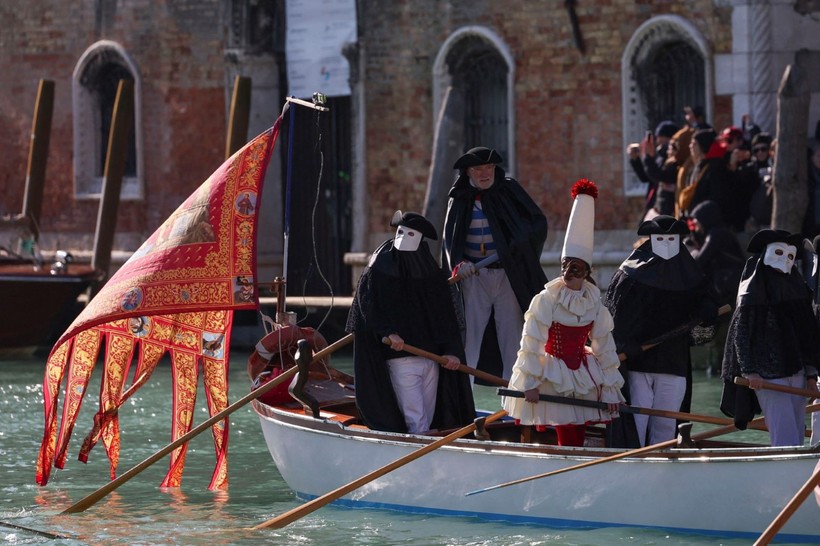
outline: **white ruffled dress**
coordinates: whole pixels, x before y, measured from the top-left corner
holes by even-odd
[[[623,403],[625,400],[620,390],[623,384],[623,379],[618,369],[620,364],[612,335],[613,320],[608,310],[601,302],[600,289],[586,280],[580,290],[570,290],[560,277],[546,284],[544,290],[534,297],[526,313],[521,342],[509,384],[510,389],[522,391],[538,387],[540,393],[610,403]],[[530,403],[521,398],[503,397],[502,404],[507,413],[526,425],[558,425],[608,422],[615,416],[599,409],[547,402]],[[588,337],[591,343],[581,348],[586,356],[578,369],[573,370],[560,358],[546,352],[550,327],[554,322],[571,327],[592,326]]]

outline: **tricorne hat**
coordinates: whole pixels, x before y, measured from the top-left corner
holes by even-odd
[[[639,235],[668,234],[674,234],[685,235],[689,233],[689,229],[686,223],[668,215],[658,215],[652,219],[642,222],[639,226],[637,233]]]
[[[793,234],[785,230],[777,229],[762,229],[753,235],[748,244],[747,251],[751,253],[763,253],[769,244],[779,242],[794,246],[797,248],[802,248],[803,236],[800,234]]]
[[[436,229],[424,216],[418,213],[409,211],[405,213],[398,209],[394,214],[390,224],[393,227],[404,226],[419,232],[427,239],[438,240],[438,235]]]
[[[503,162],[503,160],[497,152],[486,147],[474,147],[461,156],[454,164],[453,169],[465,169],[468,167],[489,164],[499,164]]]
[[[574,200],[566,232],[561,258],[577,258],[583,260],[591,267],[593,253],[595,201],[598,195],[598,189],[595,183],[586,179],[580,179],[572,186],[571,195]]]

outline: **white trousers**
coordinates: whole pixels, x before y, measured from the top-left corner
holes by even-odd
[[[630,371],[628,375],[630,395],[630,402],[631,406],[671,411],[680,411],[680,407],[685,395],[686,385],[686,378],[669,374],[637,372]],[[674,439],[676,435],[676,420],[662,417],[634,414],[634,419],[641,446],[650,445]]]
[[[465,341],[466,364],[473,368],[477,368],[483,336],[492,311],[495,311],[495,325],[503,366],[503,379],[510,379],[520,344],[524,321],[522,312],[506,274],[502,268],[492,269],[484,268],[478,274],[461,281],[465,310],[465,320],[466,324]],[[470,375],[471,383],[474,377]]]
[[[761,407],[765,422],[769,430],[771,446],[803,446],[805,437],[805,414],[806,398],[776,391],[763,389],[756,389],[755,393]],[[787,378],[769,379],[765,381],[775,384],[798,388],[805,389],[806,383],[804,374],[802,370],[796,374]]]
[[[435,411],[438,379],[439,373],[439,365],[431,360],[416,356],[410,356],[387,360],[391,380],[397,399],[399,407],[403,414],[409,433],[416,433],[428,431]]]

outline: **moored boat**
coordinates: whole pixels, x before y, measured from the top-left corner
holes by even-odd
[[[64,252],[51,264],[36,264],[31,261],[11,257],[0,259],[0,299],[3,311],[0,315],[0,358],[11,358],[29,355],[38,348],[49,347],[73,320],[82,308],[77,298],[92,286],[101,281],[104,276],[101,271],[86,264],[71,263]]]
[[[353,491],[334,503],[342,506],[385,509],[542,525],[559,528],[590,528],[630,526],[725,537],[757,538],[813,473],[820,457],[816,448],[775,448],[727,441],[701,440],[692,448],[674,448],[610,462],[554,476],[467,496],[472,491],[620,453],[624,450],[603,447],[602,433],[592,431],[584,448],[556,447],[551,432],[532,432],[528,442],[521,443],[522,429],[509,419],[486,425],[491,440],[465,438],[452,442]],[[353,388],[343,376],[312,371],[305,391],[318,402],[318,417],[299,401],[273,405],[253,401],[268,448],[284,480],[300,498],[316,498],[409,454],[445,435],[412,435],[374,431],[360,424],[356,413]],[[775,540],[794,542],[820,542],[817,524],[820,511],[816,498],[809,498],[790,518]]]

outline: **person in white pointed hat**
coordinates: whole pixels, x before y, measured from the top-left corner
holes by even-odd
[[[594,207],[598,191],[597,186],[589,180],[581,179],[572,188],[573,206],[562,251],[561,276],[547,283],[542,291],[533,298],[526,313],[520,348],[510,381],[510,388],[524,393],[524,397],[503,397],[502,404],[509,414],[525,425],[535,425],[539,429],[546,425],[555,426],[559,445],[583,446],[586,424],[607,423],[618,414],[618,405],[625,401],[620,390],[624,380],[619,372],[619,360],[612,335],[613,321],[609,312],[601,302],[601,293],[590,275],[593,255]],[[539,401],[539,393],[603,402],[608,405],[607,410]]]

